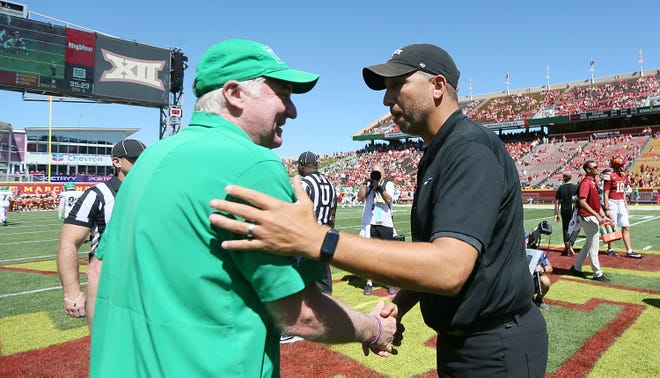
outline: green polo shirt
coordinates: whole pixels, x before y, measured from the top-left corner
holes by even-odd
[[[279,375],[279,331],[264,304],[298,293],[308,284],[321,279],[318,263],[306,260],[297,265],[291,259],[258,252],[228,252],[219,246],[223,240],[245,237],[217,229],[208,223],[210,199],[227,197],[223,187],[232,184],[253,188],[285,201],[294,201],[295,197],[285,167],[273,152],[252,142],[243,130],[221,117],[206,113],[194,112],[190,125],[179,133],[150,147],[141,155],[124,182],[116,200],[112,221],[106,230],[97,254],[103,261],[92,335],[90,376],[166,376],[251,377]]]

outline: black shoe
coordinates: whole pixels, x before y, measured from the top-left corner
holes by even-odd
[[[594,276],[592,279],[592,280],[606,283],[611,283],[611,280],[604,275],[600,275],[602,276]]]
[[[549,307],[543,300],[543,299],[536,298],[532,301],[541,309],[545,309],[544,310],[549,308]]]
[[[636,258],[639,259],[643,257],[643,255],[631,251],[626,253],[626,257],[632,258]]]
[[[619,254],[618,254],[611,249],[608,249],[606,253],[609,256],[615,257],[619,257]]]
[[[574,276],[582,278],[586,278],[586,277],[585,273],[574,268],[574,266],[570,266],[572,267],[569,270],[569,274],[573,275]]]

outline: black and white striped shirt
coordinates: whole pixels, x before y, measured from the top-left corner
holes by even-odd
[[[314,210],[319,224],[328,225],[334,228],[335,214],[337,206],[337,195],[333,186],[326,178],[317,172],[306,175],[302,179],[302,185],[308,195],[314,204]]]
[[[64,222],[65,223],[86,227],[91,230],[90,238],[91,244],[90,256],[96,252],[100,239],[111,216],[115,200],[116,193],[119,189],[121,182],[115,175],[111,180],[96,185],[86,190],[80,197]]]

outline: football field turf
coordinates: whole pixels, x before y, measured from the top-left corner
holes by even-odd
[[[631,206],[631,237],[634,250],[645,255],[642,260],[600,255],[600,261],[604,271],[614,282],[605,284],[570,276],[566,272],[576,258],[561,256],[561,224],[554,222],[552,208],[548,206],[530,206],[525,209],[525,229],[528,233],[542,220],[547,220],[553,227],[553,234],[543,237],[540,247],[548,251],[554,271],[550,276],[553,284],[546,298],[550,308],[543,311],[548,327],[550,350],[547,370],[549,376],[640,377],[660,376],[660,326],[660,206]],[[62,292],[56,271],[55,254],[61,225],[55,212],[9,213],[9,226],[0,229],[0,376],[86,376],[89,340],[85,320],[69,318],[63,311]],[[424,325],[417,307],[404,318],[406,329],[404,342],[397,355],[388,358],[364,357],[358,344],[331,346],[304,341],[282,345],[282,376],[338,376],[389,376],[396,377],[433,376],[435,372],[435,333]],[[334,295],[348,304],[367,313],[379,300],[389,300],[385,286],[376,285],[373,296],[363,296],[362,291],[365,280],[334,268]],[[354,233],[359,231],[362,207],[343,208],[338,209],[337,228]],[[394,206],[395,224],[398,232],[410,242],[409,206]],[[79,254],[84,265],[89,244],[85,244]],[[619,240],[614,247],[619,252],[623,252],[623,244]],[[580,248],[584,240],[581,234],[575,248]],[[590,275],[590,268],[587,262],[583,270]]]

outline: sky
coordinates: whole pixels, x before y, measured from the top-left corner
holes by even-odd
[[[356,150],[365,146],[365,142],[353,142],[352,134],[389,112],[382,102],[384,92],[368,90],[362,79],[362,67],[386,62],[396,49],[412,43],[432,43],[449,51],[460,70],[459,96],[469,96],[471,83],[473,95],[506,91],[506,76],[508,72],[511,90],[546,85],[546,67],[550,68],[551,84],[590,79],[589,62],[593,58],[596,77],[639,71],[638,52],[643,51],[644,69],[660,68],[660,44],[658,40],[657,16],[660,12],[660,0],[640,0],[630,3],[610,0],[592,1],[558,0],[550,2],[522,1],[418,1],[410,2],[383,0],[285,1],[121,1],[104,2],[75,0],[42,1],[22,1],[30,11],[114,36],[164,48],[180,48],[188,58],[189,68],[185,71],[183,128],[188,124],[196,98],[191,90],[197,61],[210,46],[227,38],[250,39],[269,45],[290,67],[320,74],[319,82],[311,92],[292,96],[299,115],[283,127],[283,145],[274,151],[279,157],[296,157],[307,149],[322,155]],[[159,139],[159,109],[125,105],[53,103],[52,127],[120,127],[141,129],[132,136],[150,146]],[[0,91],[0,120],[10,122],[14,128],[47,127],[50,122],[48,102],[24,101],[21,92]],[[32,19],[44,21],[40,16],[32,15]]]

